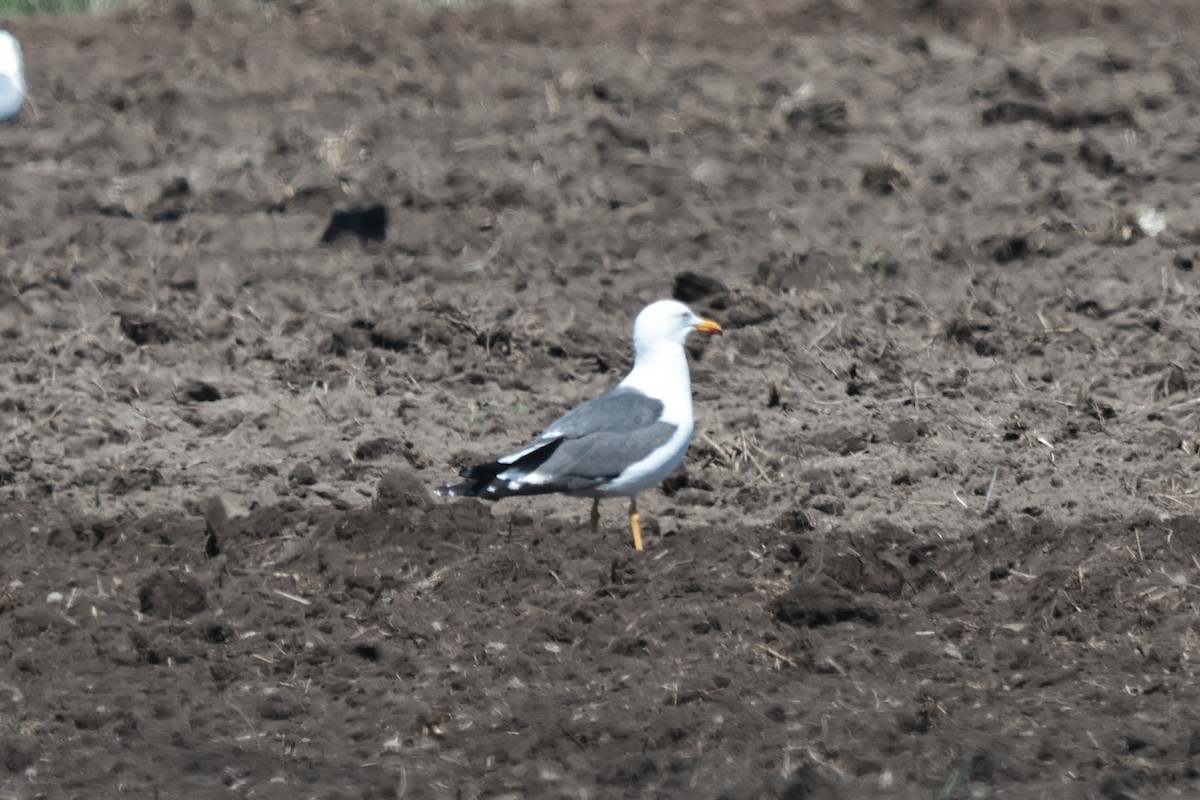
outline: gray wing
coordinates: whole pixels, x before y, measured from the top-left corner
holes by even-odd
[[[546,439],[565,437],[569,439],[604,433],[636,434],[638,430],[652,425],[658,421],[665,406],[662,402],[633,389],[618,388],[585,402],[572,409],[549,425],[539,438]]]
[[[659,420],[664,404],[636,390],[619,388],[575,407],[550,425],[530,446],[490,463],[469,467],[460,473],[467,481],[435,490],[438,494],[476,496],[494,499],[507,496],[561,492],[583,492],[609,481],[668,442],[678,426]],[[536,479],[525,480],[536,473]]]
[[[539,438],[543,441],[562,440],[546,460],[536,466],[534,471],[571,484],[571,490],[579,490],[614,478],[632,464],[641,460],[666,443],[676,431],[676,426],[659,420],[664,407],[662,402],[633,389],[618,388],[577,406],[549,425]]]
[[[551,484],[560,486],[569,491],[581,491],[598,485],[615,478],[631,465],[645,458],[669,441],[677,429],[675,425],[663,422],[656,422],[628,434],[601,432],[588,434],[579,438],[564,440],[545,461],[538,465],[534,472],[551,477]]]

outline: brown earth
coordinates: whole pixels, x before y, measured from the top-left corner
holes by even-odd
[[[1200,354],[1200,138],[1200,11],[1179,3],[705,0],[561,3],[451,12],[298,2],[245,10],[177,5],[105,18],[9,20],[26,47],[33,100],[19,123],[0,130],[0,363],[0,797],[335,798],[1110,798],[1200,794]],[[588,534],[586,500],[437,501],[426,492],[463,462],[517,445],[567,407],[612,385],[629,363],[629,323],[642,303],[675,293],[725,324],[726,337],[694,347],[698,434],[682,472],[643,499],[649,549],[632,552],[619,501],[605,507],[605,531]]]

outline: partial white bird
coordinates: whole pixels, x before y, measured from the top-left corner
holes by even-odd
[[[24,65],[21,47],[17,39],[7,31],[0,31],[0,123],[13,119],[20,112],[26,96],[27,89],[24,71]]]
[[[436,495],[476,497],[495,500],[511,496],[558,493],[592,498],[591,531],[598,530],[600,498],[629,497],[629,520],[636,550],[644,550],[636,498],[645,490],[660,483],[682,462],[693,433],[694,419],[689,368],[684,343],[694,330],[711,336],[723,332],[718,323],[695,315],[687,306],[672,300],[660,300],[645,307],[637,316],[633,329],[635,360],[632,370],[613,390],[577,406],[549,425],[532,444],[495,460],[460,470],[463,481],[433,489]]]

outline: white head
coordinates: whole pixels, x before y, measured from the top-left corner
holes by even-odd
[[[0,30],[0,76],[8,77],[17,88],[23,93],[26,89],[22,51],[18,41],[10,32]]]
[[[723,331],[716,322],[699,317],[683,304],[673,300],[659,300],[645,307],[636,317],[633,329],[635,352],[639,354],[666,344],[683,345],[690,334],[695,331],[710,335],[719,335]]]

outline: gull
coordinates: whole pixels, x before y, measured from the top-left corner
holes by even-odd
[[[17,39],[9,31],[0,30],[0,123],[13,119],[20,111],[25,99],[27,89],[24,72],[24,66],[21,48]]]
[[[434,488],[434,495],[498,500],[505,497],[556,493],[593,498],[589,528],[598,531],[600,498],[627,497],[629,518],[636,551],[644,550],[637,500],[642,492],[662,482],[682,462],[693,434],[694,419],[689,368],[684,344],[693,331],[713,336],[723,333],[719,323],[699,317],[683,304],[672,300],[659,300],[645,307],[635,318],[633,333],[635,360],[630,372],[613,390],[580,404],[551,423],[531,444],[495,460],[461,469],[460,482]]]

